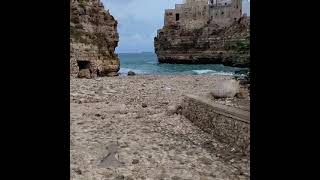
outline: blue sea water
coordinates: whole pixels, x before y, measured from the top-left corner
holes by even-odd
[[[230,67],[219,64],[205,64],[201,65],[183,64],[159,64],[157,58],[156,53],[147,52],[143,53],[119,53],[118,55],[120,59],[120,75],[126,75],[130,70],[135,72],[136,74],[155,75],[193,75],[208,74],[217,75],[215,74],[224,75],[234,75],[235,71],[242,70],[244,69],[242,68]]]

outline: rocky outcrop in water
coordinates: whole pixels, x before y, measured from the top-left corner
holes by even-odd
[[[118,45],[119,37],[117,31],[117,22],[114,18],[104,7],[100,0],[71,0],[70,13],[71,13],[70,28],[70,77],[81,77],[92,78],[98,76],[115,76],[119,70],[120,66],[119,59],[115,53],[115,49]]]
[[[168,25],[159,30],[157,36],[154,40],[155,51],[158,57],[159,63],[171,63],[194,64],[223,64],[228,66],[241,67],[249,67],[250,61],[250,18],[245,16],[227,26],[220,26],[212,22],[208,22],[208,24],[197,29],[187,29],[177,25]]]

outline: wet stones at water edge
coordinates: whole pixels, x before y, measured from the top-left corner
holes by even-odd
[[[135,76],[137,74],[135,72],[131,71],[129,71],[127,75],[130,76]]]

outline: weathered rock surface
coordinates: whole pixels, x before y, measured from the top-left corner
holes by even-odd
[[[119,59],[115,53],[115,49],[118,45],[119,37],[117,31],[117,22],[109,12],[105,10],[101,0],[72,0],[70,12],[71,13],[70,28],[70,77],[77,77],[81,69],[88,69],[90,72],[90,77],[103,76],[116,76],[120,66]]]
[[[155,51],[158,57],[159,63],[206,64],[223,64],[228,66],[241,67],[249,67],[250,61],[250,17],[243,16],[238,20],[227,26],[220,26],[213,22],[209,22],[204,26],[197,29],[187,29],[179,25],[168,25],[159,30],[157,36],[154,40]]]
[[[240,92],[240,86],[238,81],[234,80],[224,80],[222,81],[218,81],[212,88],[210,92],[213,97],[216,98],[231,98],[235,97],[236,94]]]

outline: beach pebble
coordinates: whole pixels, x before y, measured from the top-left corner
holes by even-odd
[[[81,169],[77,168],[76,168],[72,170],[75,170],[73,171],[80,175],[82,174],[82,173]]]
[[[167,112],[169,115],[178,114],[181,109],[181,106],[179,105],[170,105],[169,107],[168,105]]]
[[[132,164],[138,164],[139,162],[139,160],[137,159],[133,159]]]

